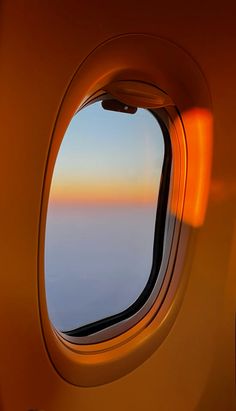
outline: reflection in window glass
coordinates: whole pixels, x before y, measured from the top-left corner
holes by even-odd
[[[50,318],[55,327],[61,330],[70,330],[119,313],[129,307],[139,296],[145,287],[152,267],[154,233],[156,212],[160,180],[164,156],[164,144],[162,132],[156,119],[146,110],[140,109],[133,115],[104,110],[99,102],[86,107],[73,117],[62,142],[55,166],[50,193],[46,227],[45,268],[47,303]]]

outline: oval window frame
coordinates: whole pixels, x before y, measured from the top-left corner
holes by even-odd
[[[154,351],[167,335],[175,319],[179,309],[187,279],[187,263],[183,260],[190,229],[181,223],[181,216],[185,214],[184,201],[187,185],[187,154],[185,129],[191,128],[190,122],[183,115],[186,107],[198,106],[197,102],[201,101],[204,105],[209,106],[209,97],[202,75],[191,59],[179,48],[166,41],[147,35],[125,35],[110,40],[94,50],[83,63],[76,73],[61,105],[54,132],[47,163],[42,200],[39,248],[39,289],[40,311],[43,335],[49,356],[58,373],[69,382],[75,385],[86,386],[95,386],[109,382],[126,374],[142,363]],[[159,87],[172,97],[178,109],[172,106],[160,110],[159,114],[167,126],[171,137],[174,162],[173,173],[171,181],[171,192],[169,209],[178,217],[175,221],[171,251],[168,261],[168,266],[160,292],[154,304],[145,317],[130,329],[118,336],[103,342],[93,344],[77,345],[65,340],[51,325],[47,313],[44,278],[44,243],[48,196],[50,183],[54,164],[61,140],[72,116],[78,108],[83,106],[93,96],[100,90],[105,90],[107,86],[118,80],[125,81],[130,79]],[[178,78],[171,72],[166,69],[175,62],[179,62],[179,69]],[[158,69],[152,65],[153,59],[157,55],[162,58]],[[189,98],[182,86],[184,82],[192,93]],[[190,82],[185,77],[186,69],[189,73]],[[196,122],[201,121],[200,114],[195,117]],[[195,101],[191,101],[194,95]],[[182,250],[178,254],[177,249]]]

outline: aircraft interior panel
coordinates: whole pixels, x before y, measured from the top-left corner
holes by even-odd
[[[203,5],[171,0],[167,3],[150,0],[145,2],[71,1],[48,2],[2,0],[0,20],[1,39],[0,43],[1,189],[1,270],[0,409],[4,411],[93,411],[97,410],[200,411],[234,411],[236,407],[235,389],[236,237],[236,163],[235,112],[236,90],[236,6],[228,0],[222,5],[206,0]],[[148,275],[134,287],[125,277],[115,277],[107,269],[109,282],[114,277],[113,294],[106,293],[95,277],[98,269],[103,273],[108,265],[119,271],[123,267],[135,267],[132,282],[142,272],[144,253]],[[77,261],[84,261],[92,272],[90,284],[83,272],[78,288],[73,284],[68,288],[69,278],[78,278],[70,259],[72,248]],[[73,141],[63,157],[63,146],[81,123],[83,114],[88,132],[76,158],[77,140]],[[78,165],[78,180],[82,188],[75,192],[72,185],[65,189],[64,180],[56,180],[65,164],[73,171]],[[54,197],[56,206],[70,203],[67,217],[72,231],[66,232],[58,214],[52,216]],[[131,134],[119,136],[113,118],[118,113],[128,131],[132,118],[142,119]],[[89,137],[98,130],[100,124],[94,113],[97,106],[112,119],[100,133],[98,143]],[[84,234],[71,245],[70,233],[79,225]],[[61,301],[56,292],[60,274],[65,276],[61,292],[68,300]],[[80,211],[80,219],[75,225],[72,219],[76,206]],[[79,323],[80,301],[84,301],[84,317]],[[51,259],[54,255],[56,270],[50,278]],[[100,160],[100,169],[91,176],[94,164]],[[108,140],[114,131],[120,143]],[[60,253],[66,246],[68,262]],[[149,131],[160,138],[159,146]],[[143,175],[134,177],[134,167]],[[51,228],[60,234],[50,237]],[[105,179],[100,187],[99,175]],[[152,243],[146,251],[150,235]]]

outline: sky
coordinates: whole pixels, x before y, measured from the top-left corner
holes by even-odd
[[[162,133],[156,119],[146,110],[139,109],[134,115],[103,110],[99,101],[82,110],[73,117],[63,139],[56,162],[51,186],[46,227],[46,245],[45,268],[47,300],[49,315],[54,325],[61,330],[69,330],[117,313],[125,309],[136,300],[144,288],[150,274],[152,259],[156,209],[161,171],[164,154],[164,146]]]
[[[163,158],[163,138],[158,124],[155,118],[146,110],[139,109],[137,113],[133,115],[103,110],[99,102],[81,110],[72,120],[63,139],[57,160],[53,178],[50,201],[59,202],[99,202],[148,203],[156,201],[156,189]]]

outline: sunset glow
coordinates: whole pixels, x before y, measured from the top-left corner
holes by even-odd
[[[94,115],[100,103],[96,103],[95,107],[91,106],[77,114],[71,122],[62,143],[57,159],[51,187],[50,200],[52,204],[80,203],[109,204],[121,204],[130,203],[150,204],[157,201],[162,164],[164,155],[163,138],[160,128],[155,118],[145,110],[140,110],[134,115],[129,115],[122,113],[104,111],[100,108],[99,117]]]
[[[146,204],[150,204],[157,201],[156,190],[155,193],[152,186],[139,183],[131,185],[127,182],[118,182],[114,184],[102,182],[95,182],[91,183],[83,180],[82,182],[73,184],[67,183],[58,185],[58,186],[55,185],[51,191],[51,202],[54,204],[75,204],[79,203],[86,204],[102,204],[106,203],[111,204],[130,204],[134,203]]]

